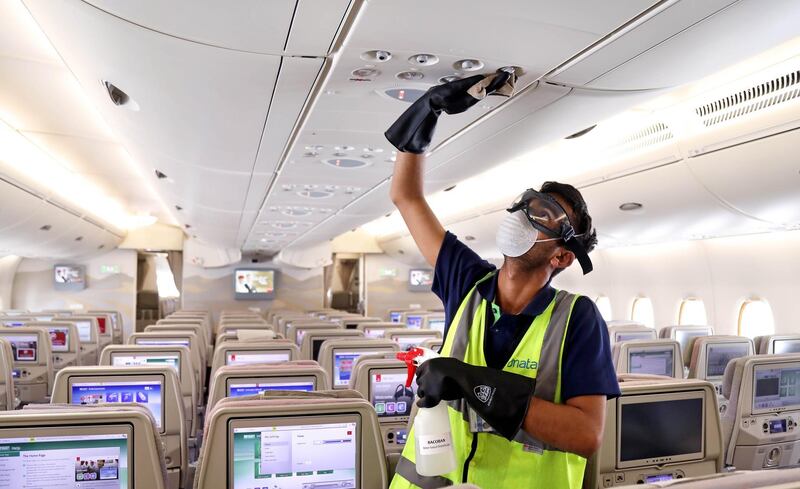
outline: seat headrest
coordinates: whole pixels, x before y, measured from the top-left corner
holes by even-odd
[[[238,329],[236,332],[236,336],[238,341],[259,341],[270,340],[275,338],[275,332],[269,329]]]

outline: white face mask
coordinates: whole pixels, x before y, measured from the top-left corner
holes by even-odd
[[[529,223],[523,212],[519,211],[507,214],[499,226],[496,236],[496,245],[503,255],[514,258],[521,256],[528,252],[536,243],[538,236],[538,230]]]

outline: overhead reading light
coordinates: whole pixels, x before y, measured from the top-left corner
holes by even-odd
[[[383,50],[371,50],[361,54],[361,59],[366,61],[381,62],[386,62],[392,58],[391,52]]]
[[[620,205],[619,208],[622,211],[635,211],[643,209],[643,204],[636,202],[627,202]]]
[[[382,148],[372,147],[366,147],[362,150],[365,152],[370,153],[380,153],[384,151]]]
[[[575,139],[583,136],[595,129],[597,125],[596,124],[579,131],[564,138],[565,139],[569,140],[571,139]]]
[[[319,155],[319,153],[315,151],[307,151],[303,153],[303,157],[315,157]]]
[[[396,78],[401,80],[408,81],[418,81],[424,79],[425,75],[423,73],[416,71],[404,71],[396,74]]]
[[[337,158],[333,159],[327,159],[322,161],[326,164],[337,168],[346,169],[352,169],[361,168],[369,165],[368,162],[356,159],[348,158]],[[370,155],[365,155],[368,157],[373,157]]]
[[[440,84],[448,83],[457,80],[461,79],[461,77],[457,75],[447,75],[449,76],[444,76],[440,78],[438,80]]]
[[[271,223],[271,226],[275,228],[282,229],[293,229],[297,227],[297,223],[293,222],[283,221],[276,221]]]
[[[123,91],[109,81],[102,81],[112,102],[117,106],[125,106],[125,107],[135,111],[139,110],[138,104],[130,98],[128,94]]]
[[[366,68],[361,68],[351,71],[352,76],[359,78],[370,78],[378,76],[381,72],[374,68],[368,68],[364,67]]]
[[[425,90],[413,88],[392,88],[381,92],[390,98],[404,102],[410,103],[414,102],[427,92]]]
[[[464,59],[454,62],[453,66],[456,70],[468,72],[475,71],[479,70],[483,68],[484,64],[483,62],[477,59]]]
[[[331,197],[334,193],[330,191],[320,190],[302,190],[296,193],[302,197],[313,199],[322,199]]]
[[[325,147],[322,145],[309,145],[304,147],[306,148],[304,149],[311,151],[320,151],[324,149]]]
[[[430,66],[435,64],[439,62],[439,58],[435,55],[431,54],[416,54],[408,58],[408,61],[412,64],[420,66]]]
[[[338,151],[351,151],[355,149],[355,147],[347,145],[342,145],[338,146],[335,146],[334,149]]]

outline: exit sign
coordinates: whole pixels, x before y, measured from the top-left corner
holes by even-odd
[[[118,265],[101,265],[100,268],[100,272],[104,274],[116,274],[120,273],[120,266]]]

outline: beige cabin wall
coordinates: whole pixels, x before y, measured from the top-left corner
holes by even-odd
[[[365,258],[365,273],[367,301],[367,315],[376,317],[387,318],[389,309],[398,308],[404,308],[441,309],[443,306],[439,298],[431,292],[409,292],[408,287],[409,271],[413,268],[431,268],[425,264],[412,265],[397,260],[386,254],[367,254]],[[395,271],[395,277],[385,276],[381,273],[388,270]]]

